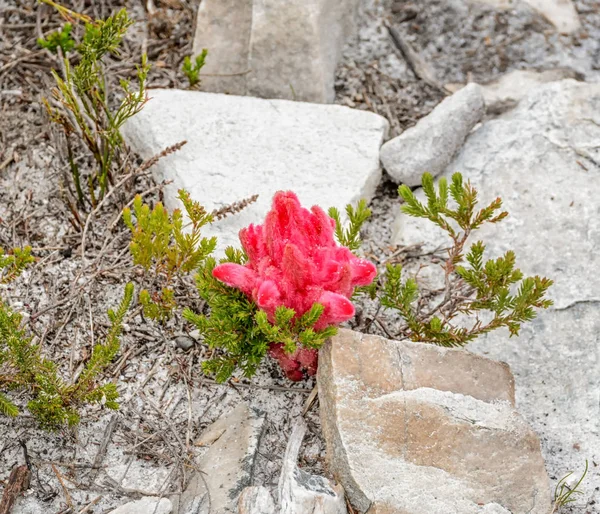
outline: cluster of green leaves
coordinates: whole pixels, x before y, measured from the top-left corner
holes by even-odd
[[[54,7],[69,20],[60,31],[40,40],[38,44],[55,52],[59,47],[63,50],[61,58],[62,76],[55,70],[51,71],[57,85],[50,100],[45,99],[45,105],[51,120],[61,126],[66,140],[67,157],[78,206],[83,209],[88,202],[93,208],[103,198],[114,179],[114,174],[122,167],[123,143],[120,131],[125,121],[141,110],[147,99],[145,87],[149,67],[145,55],[137,69],[137,85],[133,88],[128,80],[120,79],[120,104],[114,109],[109,99],[108,82],[103,59],[108,54],[117,55],[124,35],[133,22],[129,19],[125,8],[104,20],[91,20],[87,16],[79,15],[49,0],[42,1]],[[73,138],[80,144],[85,145],[96,163],[96,169],[87,176],[87,184],[84,183],[76,159]],[[71,21],[86,22],[81,42],[77,45],[71,37],[72,26]],[[66,51],[76,49],[76,56],[68,56]]]
[[[183,315],[190,322],[196,326],[209,348],[217,351],[215,356],[203,363],[203,370],[209,374],[214,374],[217,381],[222,382],[226,380],[239,368],[246,377],[253,376],[272,343],[282,343],[286,352],[293,353],[300,346],[307,348],[320,348],[328,338],[336,333],[336,327],[330,327],[317,332],[313,327],[323,313],[323,307],[316,303],[309,312],[296,320],[294,310],[283,307],[277,309],[274,323],[269,321],[265,312],[259,309],[254,302],[238,289],[232,288],[213,277],[212,272],[218,262],[212,257],[206,260],[196,276],[196,282],[200,296],[205,300],[209,309],[209,314],[198,314],[189,309],[185,310]],[[220,263],[231,262],[243,265],[247,259],[243,252],[229,247]]]
[[[421,203],[408,186],[400,186],[399,193],[406,202],[401,209],[409,215],[428,219],[446,232],[452,241],[444,267],[446,287],[442,300],[425,313],[421,308],[419,287],[413,277],[403,281],[401,265],[388,265],[381,292],[382,306],[399,310],[407,325],[403,335],[413,340],[451,347],[464,345],[480,335],[501,327],[507,327],[511,335],[518,335],[522,323],[535,318],[537,309],[549,307],[553,303],[545,297],[552,281],[546,278],[537,276],[524,278],[522,272],[516,268],[514,252],[508,251],[501,257],[484,262],[485,245],[480,240],[473,243],[465,257],[464,249],[470,234],[486,223],[498,223],[508,215],[501,210],[502,202],[499,197],[485,207],[477,209],[478,199],[477,190],[468,183],[464,183],[460,173],[455,173],[449,186],[445,178],[440,178],[436,192],[432,176],[425,173],[422,181],[427,203]],[[476,316],[470,327],[454,325],[453,321],[458,315]],[[491,320],[484,322],[480,317],[484,312]],[[455,207],[449,205],[450,196],[455,201]]]
[[[200,77],[199,75],[201,70],[205,64],[206,58],[208,54],[208,49],[203,49],[201,53],[195,57],[193,62],[191,56],[185,56],[182,68],[183,73],[185,74],[189,82],[190,87],[194,87],[200,83]]]
[[[193,201],[185,190],[180,190],[178,197],[183,205],[188,220],[184,220],[183,212],[177,208],[171,215],[159,201],[153,209],[142,201],[141,195],[136,196],[133,205],[133,211],[127,207],[123,212],[123,218],[126,225],[131,231],[132,237],[130,248],[134,264],[142,266],[148,272],[152,271],[153,279],[151,291],[144,289],[140,292],[139,299],[145,314],[152,319],[163,321],[169,317],[176,305],[174,297],[173,285],[176,279],[197,269],[204,260],[213,252],[216,245],[216,237],[208,238],[202,237],[201,229],[212,221],[212,216],[197,202]],[[184,231],[184,221],[189,221],[190,229]]]
[[[64,55],[75,48],[76,43],[71,34],[73,26],[71,23],[67,22],[58,30],[49,34],[46,38],[42,37],[37,39],[37,43],[40,47],[48,50],[53,53],[57,53],[59,47]]]
[[[371,211],[367,206],[366,200],[360,199],[355,209],[351,204],[346,206],[346,212],[348,220],[346,229],[342,222],[339,210],[334,207],[329,208],[328,213],[331,218],[335,221],[335,236],[340,245],[345,246],[353,251],[358,250],[361,246],[360,232],[362,227],[371,215]]]
[[[101,404],[108,408],[114,409],[118,408],[116,386],[109,382],[102,384],[98,382],[102,373],[113,360],[120,348],[120,337],[123,321],[133,298],[133,284],[127,284],[124,297],[116,311],[110,310],[108,314],[111,326],[105,341],[94,346],[91,356],[79,377],[74,383],[61,378],[56,363],[42,356],[40,348],[22,327],[22,316],[14,311],[0,299],[0,413],[12,417],[19,415],[19,410],[3,391],[13,390],[26,391],[31,398],[26,406],[44,429],[56,429],[65,424],[72,425],[79,422],[79,408],[85,404]],[[18,271],[14,271],[15,261],[0,260],[0,271],[12,267],[11,280],[17,277],[24,265]],[[29,260],[29,250],[23,250],[14,254],[27,255]]]
[[[20,275],[29,264],[35,262],[35,258],[31,254],[31,247],[27,247],[21,248],[14,248],[11,254],[6,254],[4,250],[0,247],[0,284],[6,284],[12,281]]]

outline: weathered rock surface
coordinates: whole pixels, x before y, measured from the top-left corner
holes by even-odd
[[[514,108],[518,103],[522,99],[533,89],[545,83],[553,82],[569,78],[577,79],[581,76],[572,69],[566,68],[557,68],[539,72],[530,70],[516,70],[506,73],[495,80],[485,84],[481,84],[487,112],[491,114],[500,114]],[[458,86],[457,90],[464,86]]]
[[[200,446],[208,446],[207,451],[196,461],[200,472],[193,475],[180,499],[178,509],[179,514],[217,514],[236,513],[238,500],[242,490],[251,483],[256,454],[264,426],[265,417],[252,409],[245,403],[241,403],[226,416],[220,418],[206,430],[196,444]]]
[[[258,201],[240,213],[217,222],[206,232],[219,235],[220,248],[239,244],[237,235],[240,229],[252,222],[261,222],[270,207],[273,194],[278,190],[294,190],[305,205],[336,206],[342,211],[347,203],[354,203],[360,198],[371,198],[380,179],[379,150],[389,125],[384,118],[375,114],[335,105],[322,105],[174,90],[152,90],[151,99],[143,110],[126,124],[123,133],[130,146],[145,158],[153,156],[168,146],[183,140],[189,141],[181,150],[159,161],[154,170],[156,180],[171,179],[175,182],[165,188],[165,204],[171,209],[178,207],[177,190],[184,187],[210,211],[259,193]]]
[[[476,237],[487,242],[490,257],[495,257],[509,249],[515,250],[519,267],[528,275],[538,274],[550,277],[556,282],[549,292],[556,305],[531,323],[523,325],[520,338],[509,338],[505,332],[491,333],[468,348],[508,362],[514,371],[517,383],[519,409],[540,436],[544,456],[551,475],[561,477],[569,471],[582,470],[586,459],[600,462],[600,414],[598,376],[600,365],[600,347],[596,344],[599,331],[600,275],[596,272],[600,264],[600,221],[598,208],[600,165],[600,84],[588,84],[568,80],[541,86],[530,93],[515,109],[500,119],[488,121],[470,136],[460,154],[447,168],[446,175],[459,169],[480,191],[483,202],[500,195],[510,216],[498,226],[480,230]],[[423,240],[429,248],[443,243],[439,233],[415,219],[399,216],[397,242],[408,245]],[[600,492],[588,487],[584,497],[590,506],[600,501]],[[600,469],[591,467],[587,481],[599,480]]]
[[[394,514],[445,514],[516,513],[547,514],[550,510],[550,491],[538,438],[514,408],[512,375],[505,364],[489,360],[462,350],[451,350],[413,343],[402,343],[342,329],[321,351],[318,378],[321,414],[330,468],[343,485],[354,506],[362,512]]]
[[[130,502],[117,508],[110,513],[112,514],[170,514],[172,511],[172,504],[169,499],[156,497],[145,497],[139,500]]]
[[[564,33],[571,33],[576,31],[582,26],[576,9],[571,0],[522,0],[527,4],[543,16],[554,25],[559,32]],[[483,3],[494,6],[499,9],[510,9],[514,7],[514,0],[470,0],[473,2]]]
[[[301,444],[307,428],[305,423],[301,418],[295,426],[287,446],[283,461],[282,469],[278,486],[278,492],[280,509],[278,514],[347,514],[344,491],[341,486],[332,484],[326,478],[308,473],[298,467],[297,462]]]
[[[500,119],[490,120],[470,135],[459,155],[446,169],[446,177],[459,170],[479,191],[482,204],[500,196],[510,216],[499,225],[485,227],[477,232],[476,238],[486,240],[488,254],[497,256],[509,249],[514,249],[525,273],[549,276],[556,281],[550,292],[558,309],[565,308],[579,301],[600,300],[600,274],[593,271],[600,266],[600,255],[596,250],[600,241],[600,220],[597,209],[600,185],[594,178],[600,171],[600,84],[589,84],[566,80],[542,86],[523,99],[518,107]],[[445,241],[444,236],[428,221],[400,214],[396,224],[396,243],[407,244],[424,241],[426,248],[434,248]]]
[[[335,68],[340,57],[344,41],[354,30],[358,0],[289,0],[283,3],[277,0],[203,0],[199,9],[194,44],[194,53],[199,54],[203,48],[209,49],[209,57],[203,72],[220,76],[205,76],[202,84],[203,90],[224,93],[325,103],[333,102]]]
[[[209,53],[201,73],[201,85],[203,90],[238,95],[244,95],[247,91],[247,76],[249,69],[249,51],[252,23],[253,0],[202,0],[198,8],[196,32],[193,47],[194,56],[200,54],[203,49],[208,49]]]
[[[252,486],[244,489],[239,498],[238,504],[239,514],[276,514],[275,505],[272,497],[269,491],[265,487],[259,486]]]
[[[397,182],[413,186],[420,185],[422,174],[428,172],[435,176],[442,172],[460,148],[468,134],[485,113],[485,107],[481,87],[475,83],[468,85],[442,101],[431,113],[420,120],[415,125],[384,144],[381,149],[380,157],[384,167],[390,176]]]

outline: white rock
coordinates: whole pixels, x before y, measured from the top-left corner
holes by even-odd
[[[531,90],[545,83],[557,81],[568,78],[577,78],[577,73],[571,69],[565,68],[558,68],[539,72],[528,70],[516,70],[506,73],[495,80],[481,85],[485,102],[487,113],[499,114],[515,107],[519,101],[525,97]]]
[[[598,213],[600,162],[600,84],[566,80],[541,86],[533,91],[512,111],[499,119],[488,121],[470,136],[460,154],[447,168],[445,176],[458,170],[479,189],[482,203],[501,195],[509,217],[498,225],[480,230],[474,237],[486,241],[491,259],[513,248],[517,258],[517,265],[525,274],[547,276],[556,282],[549,291],[555,305],[531,323],[523,325],[519,338],[509,338],[505,331],[494,332],[469,347],[473,349],[509,363],[516,376],[520,410],[532,424],[542,439],[542,450],[551,474],[560,478],[570,471],[582,471],[586,459],[600,463],[600,414],[598,376],[600,360],[598,307],[600,303],[600,220]],[[399,216],[396,242],[409,245],[423,240],[429,249],[445,242],[428,224],[416,219]],[[586,501],[600,502],[600,493],[591,488],[586,490]],[[600,480],[600,468],[591,468],[587,480]],[[558,359],[560,364],[548,365]]]
[[[220,418],[203,433],[195,445],[209,447],[196,463],[201,472],[193,475],[181,496],[178,509],[179,514],[224,514],[237,512],[238,495],[251,483],[257,449],[264,429],[265,416],[252,409],[245,403],[240,403],[232,412]]]
[[[485,108],[481,87],[476,84],[470,84],[442,101],[431,113],[418,121],[416,125],[408,129],[382,146],[380,156],[384,168],[396,182],[413,186],[420,185],[423,173],[428,172],[435,176],[442,172],[460,148],[468,134],[484,114]]]
[[[244,489],[241,494],[238,503],[239,514],[275,514],[276,512],[274,502],[270,493],[265,487],[259,486],[252,486]]]
[[[312,475],[298,468],[297,463],[300,448],[307,426],[301,418],[296,424],[290,437],[283,460],[283,464],[278,486],[278,490],[280,509],[279,514],[347,514],[344,491],[339,485],[333,485],[324,477]]]
[[[170,514],[172,511],[172,504],[170,500],[165,498],[151,497],[145,497],[139,500],[131,502],[119,507],[111,512],[111,514]]]
[[[273,194],[278,190],[294,190],[305,206],[317,204],[325,208],[335,206],[343,210],[348,203],[355,203],[361,198],[371,199],[380,178],[379,149],[388,128],[388,122],[379,115],[335,105],[323,105],[175,90],[152,90],[151,99],[142,111],[127,123],[123,131],[128,144],[145,158],[153,156],[168,146],[183,140],[189,141],[181,150],[161,160],[154,168],[156,180],[171,179],[175,182],[165,188],[165,204],[171,209],[178,207],[177,190],[183,188],[210,210],[258,194],[258,201],[240,213],[215,223],[210,233],[220,236],[220,248],[239,244],[237,235],[240,229],[252,222],[261,222],[270,207]]]
[[[255,96],[267,98],[279,98],[324,103],[333,101],[335,68],[340,57],[344,41],[354,30],[358,0],[286,0],[203,0],[199,9],[194,44],[194,53],[199,54],[203,48],[209,49],[209,57],[203,72],[222,76],[205,77],[202,88],[207,91]]]

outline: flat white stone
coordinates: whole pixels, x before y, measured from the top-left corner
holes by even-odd
[[[557,68],[539,72],[530,70],[514,70],[502,75],[496,79],[486,84],[481,84],[487,112],[493,114],[499,114],[515,107],[521,99],[525,98],[529,92],[543,84],[569,78],[577,78],[577,74],[574,70],[567,68]]]
[[[279,190],[293,190],[305,206],[319,205],[324,208],[335,206],[342,210],[350,203],[356,203],[360,198],[371,199],[381,177],[379,150],[388,128],[388,122],[380,115],[336,105],[324,105],[176,90],[150,90],[150,100],[142,111],[125,125],[123,134],[128,144],[144,158],[149,158],[167,147],[183,140],[189,141],[180,151],[160,160],[153,169],[156,180],[174,180],[165,189],[165,205],[171,209],[178,207],[177,189],[184,188],[210,211],[259,193],[258,201],[238,214],[216,222],[206,233],[219,235],[219,249],[229,245],[239,245],[238,231],[250,223],[261,223],[270,207],[273,194]]]
[[[208,446],[206,452],[196,460],[199,472],[193,473],[179,500],[178,514],[225,514],[237,512],[238,499],[242,491],[252,483],[255,459],[265,423],[265,416],[242,402],[237,407],[210,426],[196,443],[196,446]]]

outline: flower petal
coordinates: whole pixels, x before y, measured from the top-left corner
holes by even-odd
[[[254,286],[257,277],[254,271],[242,265],[234,263],[224,263],[215,267],[212,273],[214,277],[231,287],[234,287],[239,289],[246,294],[250,294]]]

